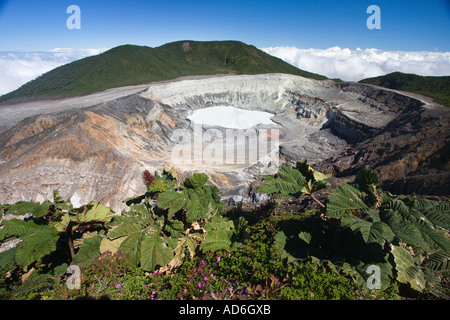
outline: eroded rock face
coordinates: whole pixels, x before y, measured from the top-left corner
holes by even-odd
[[[51,198],[52,190],[58,189],[62,196],[80,205],[91,200],[98,200],[118,211],[124,208],[123,199],[146,192],[141,177],[143,170],[161,170],[163,166],[173,167],[185,177],[196,171],[206,172],[223,193],[222,196],[232,198],[236,201],[243,199],[259,199],[265,195],[254,194],[252,184],[257,183],[263,173],[275,173],[279,165],[307,159],[316,168],[339,177],[350,176],[366,165],[378,170],[388,186],[398,188],[405,179],[415,186],[406,191],[432,191],[448,185],[448,109],[428,109],[421,101],[394,92],[365,85],[348,83],[338,84],[331,81],[317,81],[295,76],[279,74],[226,76],[157,83],[137,87],[123,88],[85,97],[48,102],[48,107],[42,102],[11,106],[1,106],[0,137],[0,203],[12,203],[22,200],[40,201]],[[245,153],[238,155],[229,163],[218,156],[218,150],[227,150],[227,129],[221,127],[199,126],[186,119],[194,110],[218,105],[270,112],[275,125],[259,125],[250,130],[230,133],[245,136],[244,141],[236,138],[233,147],[244,146]],[[180,161],[178,150],[189,151],[189,161]]]

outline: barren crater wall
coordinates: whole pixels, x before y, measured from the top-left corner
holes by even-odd
[[[439,139],[448,139],[448,112],[442,111],[434,122],[435,112],[421,107],[422,102],[400,94],[366,85],[347,83],[338,84],[331,81],[319,81],[283,74],[251,75],[213,77],[157,83],[82,97],[49,102],[49,108],[43,101],[13,106],[1,106],[0,111],[2,115],[0,138],[0,203],[12,203],[22,200],[35,200],[51,199],[52,189],[58,189],[63,197],[82,203],[98,199],[119,212],[124,206],[121,200],[146,191],[140,177],[143,170],[160,170],[165,166],[173,167],[187,175],[195,171],[205,171],[222,192],[222,196],[238,199],[251,199],[249,193],[263,173],[273,173],[283,163],[307,160],[319,169],[338,176],[353,174],[360,167],[369,166],[380,169],[387,179],[395,178],[395,172],[401,172],[402,176],[410,174],[431,155],[439,160],[442,145],[432,135],[440,132]],[[242,109],[264,111],[274,114],[271,120],[276,124],[258,125],[257,139],[268,133],[278,132],[278,136],[271,136],[268,149],[244,165],[199,162],[192,165],[180,165],[174,162],[173,151],[179,145],[175,133],[183,132],[194,138],[195,126],[187,117],[196,110],[214,106],[230,106]],[[202,126],[200,134],[215,132],[219,146],[226,131],[224,127]],[[203,143],[200,147],[201,152],[212,146]],[[424,138],[406,138],[406,134]],[[386,150],[392,150],[388,157]]]

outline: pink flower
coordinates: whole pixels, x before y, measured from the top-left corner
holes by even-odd
[[[122,286],[118,283],[119,284],[116,284],[115,288],[118,289]]]
[[[220,262],[221,258],[222,257],[217,257],[217,262]]]

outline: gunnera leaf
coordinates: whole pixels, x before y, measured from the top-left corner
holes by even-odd
[[[142,240],[141,247],[140,263],[143,270],[150,271],[155,270],[156,266],[160,266],[163,267],[169,263],[172,259],[174,255],[173,250],[169,245],[166,239],[160,235],[159,228],[153,227],[148,230],[144,239]]]
[[[383,222],[379,221],[373,222],[366,221],[359,218],[353,216],[349,217],[343,217],[341,221],[342,226],[349,226],[352,230],[360,232],[363,238],[366,243],[376,242],[382,244],[384,240],[391,242],[394,238],[395,234],[388,225]]]
[[[56,248],[56,243],[57,239],[56,235],[54,231],[51,227],[47,226],[39,226],[30,233],[22,237],[22,241],[18,244],[16,253],[15,258],[17,264],[22,267],[25,267],[53,252]]]
[[[233,234],[234,222],[222,217],[213,217],[205,226],[206,236],[201,245],[202,250],[210,251],[225,250],[229,251],[231,244],[231,238]]]
[[[370,208],[366,204],[363,199],[363,195],[358,189],[348,184],[338,187],[331,191],[331,193],[328,198],[329,201],[326,207],[326,215],[329,217],[339,219],[345,216],[353,216],[353,212],[360,211],[365,212],[369,212]]]
[[[168,219],[171,219],[175,213],[182,209],[186,204],[187,200],[186,194],[182,192],[172,191],[166,191],[161,193],[160,193],[158,197],[158,206],[163,209],[168,209]]]
[[[425,277],[419,266],[415,265],[414,260],[415,260],[411,252],[404,248],[400,246],[391,245],[391,251],[394,257],[395,265],[397,272],[397,280],[402,283],[410,284],[413,289],[417,291],[422,292],[425,287]]]
[[[28,202],[24,201],[20,201],[10,206],[6,213],[8,214],[19,215],[30,214],[34,211],[36,207],[41,205],[38,203]]]
[[[103,237],[99,235],[96,235],[96,236],[85,239],[79,249],[79,250],[76,255],[74,255],[73,259],[79,264],[88,262],[99,257],[100,255],[100,246],[102,242]]]
[[[71,219],[77,223],[100,222],[105,223],[110,221],[115,215],[110,208],[105,206],[100,203],[95,201],[96,202],[91,202],[84,206],[78,209],[71,211],[76,215]]]
[[[186,187],[184,188],[198,189],[203,187],[209,179],[207,175],[203,173],[196,173],[190,178],[186,179],[182,182],[182,186]]]
[[[281,197],[300,197],[302,194],[301,190],[303,189],[306,183],[305,177],[296,169],[289,166],[285,166],[279,170],[277,179],[268,175],[264,175],[265,184],[257,187],[258,190],[265,192],[269,194],[280,194]]]

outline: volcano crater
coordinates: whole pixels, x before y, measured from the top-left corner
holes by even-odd
[[[427,186],[440,182],[440,186],[448,185],[448,110],[434,107],[414,97],[374,86],[352,83],[337,83],[330,80],[314,80],[286,74],[265,74],[261,75],[236,75],[200,77],[153,83],[134,87],[114,89],[84,97],[0,107],[9,116],[1,121],[0,156],[0,203],[12,203],[22,200],[40,201],[51,198],[52,192],[56,188],[64,198],[75,197],[80,204],[96,199],[119,211],[124,208],[123,199],[146,192],[141,177],[143,170],[159,171],[164,167],[172,167],[179,172],[181,177],[200,171],[208,174],[211,182],[219,187],[223,198],[235,201],[261,200],[265,196],[255,192],[253,187],[261,181],[262,174],[276,172],[280,166],[306,160],[315,168],[338,178],[345,178],[353,175],[361,168],[368,166],[378,171],[390,186],[397,187],[400,180],[410,178],[414,182],[409,191],[416,192],[435,192]],[[191,120],[194,112],[220,106],[222,108],[235,108],[272,114],[271,122],[263,123],[255,117],[253,125],[245,128],[233,128],[226,119],[220,119],[220,125],[202,124]],[[233,157],[226,158],[232,149]]]

